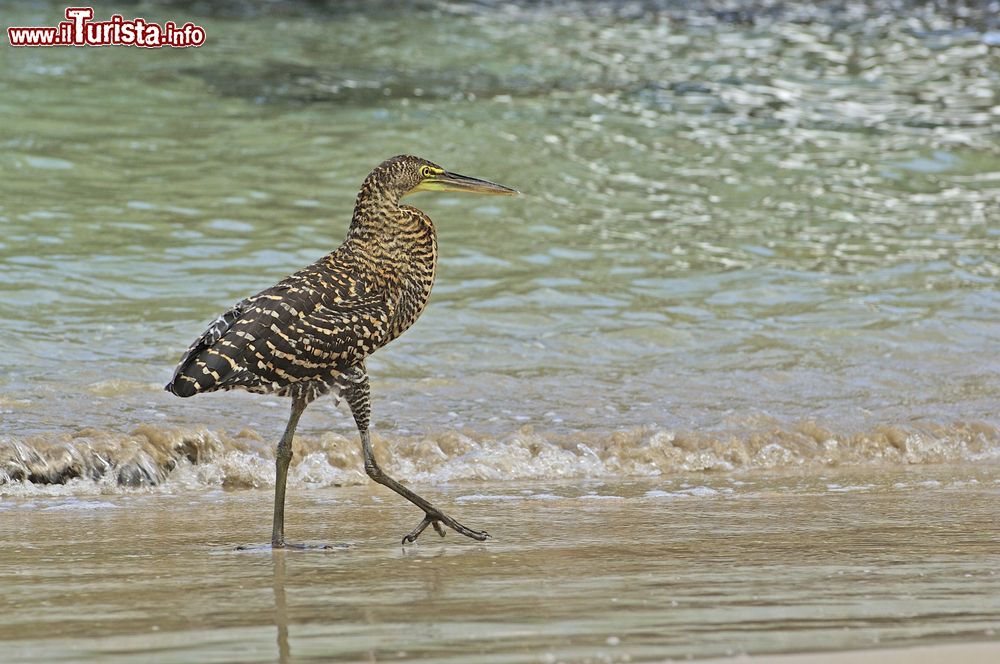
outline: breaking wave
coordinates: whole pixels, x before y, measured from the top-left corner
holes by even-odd
[[[688,473],[733,473],[751,470],[818,469],[836,466],[1000,462],[1000,428],[979,422],[912,428],[885,426],[842,435],[807,421],[790,427],[760,427],[752,431],[679,432],[641,428],[604,434],[548,434],[526,427],[501,437],[456,430],[427,436],[374,436],[376,453],[388,473],[413,483],[626,477],[644,477]],[[126,433],[87,429],[71,433],[23,438],[0,437],[0,495],[47,493],[109,493],[153,487],[165,490],[218,488],[229,490],[270,487],[273,483],[273,441],[249,430],[233,434],[205,429],[160,428],[146,424]],[[319,436],[296,436],[289,482],[298,485],[330,486],[367,483],[357,438],[330,433]]]

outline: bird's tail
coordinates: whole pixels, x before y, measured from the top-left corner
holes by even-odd
[[[208,349],[192,357],[185,358],[177,368],[171,381],[165,386],[165,390],[179,397],[189,397],[202,392],[213,391],[224,387],[234,373],[232,365],[223,357],[221,353],[213,349]]]
[[[163,389],[179,397],[189,397],[198,393],[198,383],[185,374],[177,374],[172,379]]]
[[[220,351],[212,348],[221,339],[246,309],[249,301],[245,299],[217,318],[188,349],[180,361],[170,382],[165,386],[164,390],[181,397],[189,397],[198,393],[218,389],[223,381],[234,372],[235,366],[232,361],[223,357]]]

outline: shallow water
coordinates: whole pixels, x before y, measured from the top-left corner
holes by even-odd
[[[496,539],[482,544],[427,533],[415,546],[400,549],[398,539],[420,516],[383,488],[294,490],[289,505],[288,536],[295,542],[336,545],[330,550],[272,552],[265,546],[235,552],[234,546],[260,544],[268,537],[270,493],[257,491],[24,499],[4,502],[0,518],[2,604],[6,604],[0,634],[8,661],[131,661],[152,653],[162,662],[210,661],[633,662],[732,654],[871,647],[995,638],[1000,616],[997,534],[1000,477],[995,469],[938,466],[904,471],[833,473],[804,477],[758,474],[661,480],[572,483],[545,482],[417,487],[452,506],[457,518],[490,531]]]
[[[286,404],[238,395],[213,395],[182,402],[160,391],[183,349],[219,311],[334,248],[344,235],[358,183],[385,156],[409,151],[525,191],[517,200],[431,194],[411,199],[438,221],[442,258],[432,304],[414,330],[372,359],[375,424],[386,436],[471,430],[476,436],[504,436],[529,423],[539,435],[626,431],[733,432],[742,439],[817,423],[838,438],[894,427],[904,438],[916,428],[937,428],[936,439],[957,449],[966,423],[997,425],[1000,235],[995,204],[1000,194],[997,16],[986,8],[941,15],[926,7],[896,13],[883,6],[798,7],[751,5],[743,12],[707,12],[671,5],[646,16],[613,4],[410,10],[387,7],[324,16],[295,6],[277,19],[256,13],[200,17],[182,3],[147,17],[164,20],[184,14],[205,24],[210,45],[196,50],[138,52],[134,49],[10,49],[0,79],[0,109],[9,128],[0,160],[0,281],[4,351],[0,360],[0,434],[15,440],[89,427],[112,436],[138,427],[204,427],[217,434],[251,430],[270,440],[281,427]],[[351,432],[350,418],[318,407],[302,433]],[[45,25],[58,18],[58,4],[11,7],[8,22]]]
[[[1000,18],[993,5],[935,7],[882,3],[787,6],[767,3],[513,3],[403,7],[391,2],[336,5],[175,3],[143,7],[149,20],[193,20],[206,27],[209,42],[200,50],[5,49],[0,74],[0,444],[0,607],[0,637],[19,659],[129,659],[151,648],[166,660],[385,659],[508,661],[620,661],[995,638],[1000,346]],[[185,347],[222,309],[328,252],[343,239],[358,184],[377,161],[403,151],[518,188],[517,200],[427,194],[411,199],[438,224],[442,260],[430,307],[411,331],[371,359],[375,448],[387,471],[439,497],[462,519],[499,535],[489,544],[428,540],[403,552],[393,544],[419,516],[368,484],[350,416],[328,399],[309,407],[294,444],[289,525],[292,538],[352,544],[327,553],[232,552],[266,537],[275,441],[288,414],[286,401],[235,393],[179,400],[161,390]],[[6,25],[55,25],[64,5],[42,2],[4,7]]]

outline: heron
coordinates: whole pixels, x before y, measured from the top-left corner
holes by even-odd
[[[400,154],[379,164],[365,179],[358,194],[346,239],[336,250],[222,313],[186,350],[165,390],[182,398],[201,393],[236,389],[291,398],[291,412],[276,448],[274,504],[271,547],[285,548],[284,507],[287,474],[292,455],[292,440],[301,415],[312,401],[330,392],[347,403],[358,428],[366,474],[424,511],[422,522],[402,538],[403,545],[414,542],[429,525],[443,537],[446,527],[476,541],[487,541],[489,533],[468,528],[384,472],[376,460],[370,435],[370,383],[364,360],[408,329],[424,311],[435,279],[438,253],[435,225],[425,212],[400,202],[404,196],[421,191],[513,195],[518,191],[489,181],[450,172],[424,158]]]

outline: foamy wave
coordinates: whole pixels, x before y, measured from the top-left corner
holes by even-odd
[[[419,437],[374,437],[377,455],[388,473],[413,483],[653,476],[697,472],[731,473],[746,470],[881,464],[895,465],[1000,461],[1000,430],[990,424],[972,423],[910,429],[885,426],[861,433],[839,434],[811,423],[763,427],[758,423],[753,430],[701,433],[638,429],[607,434],[546,434],[525,428],[501,437],[454,431]],[[71,434],[0,439],[0,494],[29,494],[41,487],[54,494],[105,493],[156,487],[175,489],[219,488],[233,490],[273,486],[273,443],[251,430],[235,434],[206,430],[163,429],[147,424],[127,434],[86,429]],[[331,434],[296,437],[289,480],[292,485],[330,486],[367,483],[357,438]]]

